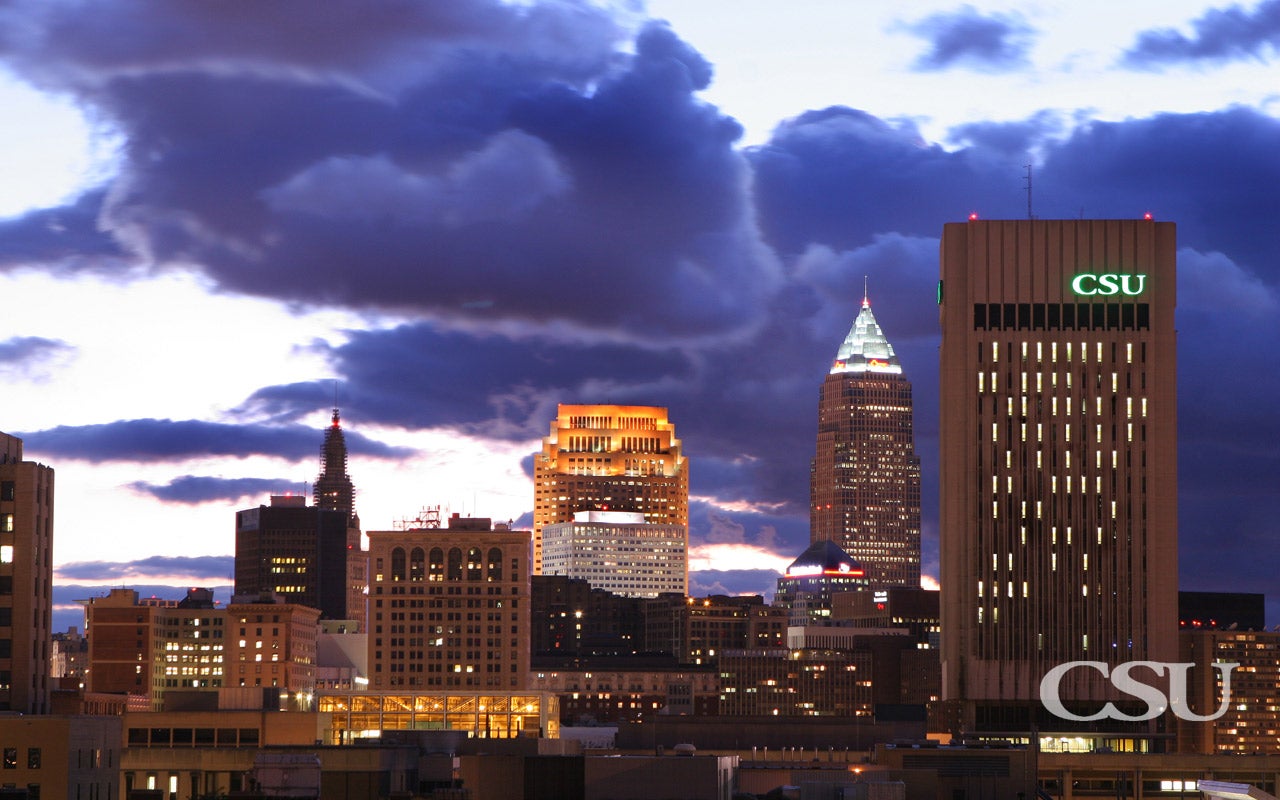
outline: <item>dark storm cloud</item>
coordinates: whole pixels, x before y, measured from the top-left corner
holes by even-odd
[[[624,33],[604,12],[585,3],[548,3],[519,7],[476,0],[448,13],[400,3],[365,20],[365,4],[338,2],[307,8],[303,24],[269,5],[252,4],[225,11],[179,2],[157,14],[127,1],[95,9],[90,27],[75,3],[29,8],[27,24],[0,40],[17,70],[47,87],[72,94],[115,128],[124,141],[120,174],[111,182],[99,224],[141,262],[205,269],[224,289],[297,301],[413,310],[439,316],[550,321],[676,337],[739,330],[777,281],[777,263],[756,236],[746,190],[750,171],[734,146],[742,127],[694,96],[710,82],[710,64],[662,23],[651,23],[634,35],[633,54],[623,55]]]
[[[786,254],[797,254],[816,242],[842,251],[869,244],[875,235],[887,232],[936,237],[943,222],[964,219],[970,211],[983,207],[986,216],[1017,215],[1025,157],[1014,158],[979,146],[951,152],[925,141],[911,123],[890,123],[863,112],[842,106],[807,112],[778,126],[771,140],[747,153],[753,166],[761,226],[769,242]]]
[[[84,460],[97,463],[113,461],[161,462],[206,456],[235,456],[264,455],[296,460],[315,456],[318,451],[318,431],[299,425],[278,427],[216,423],[194,420],[179,421],[151,419],[136,419],[95,425],[67,426],[19,434],[31,453],[46,457]],[[413,454],[410,448],[390,446],[355,433],[347,433],[346,440],[349,452],[373,458],[400,458]]]
[[[1067,139],[1047,146],[1046,160],[1036,175],[1038,215],[1049,217],[1136,217],[1150,211],[1159,219],[1177,221],[1179,244],[1205,252],[1220,252],[1270,282],[1280,279],[1280,262],[1276,261],[1273,221],[1280,213],[1280,197],[1275,187],[1280,184],[1280,121],[1244,107],[1221,111],[1182,115],[1168,114],[1117,123],[1094,122],[1077,128]]]
[[[557,402],[666,404],[691,461],[692,492],[744,511],[694,508],[693,541],[753,544],[790,554],[806,543],[808,480],[819,386],[858,309],[865,275],[876,314],[915,386],[917,445],[924,473],[926,565],[936,560],[937,240],[945,221],[1026,217],[1025,163],[1035,160],[1034,214],[1043,218],[1138,217],[1145,211],[1178,222],[1182,261],[1179,303],[1184,564],[1235,575],[1217,535],[1264,553],[1240,567],[1255,582],[1275,566],[1266,543],[1280,538],[1262,476],[1273,474],[1277,362],[1275,220],[1280,214],[1280,122],[1248,109],[1078,125],[1042,113],[1021,122],[959,126],[942,148],[910,125],[841,106],[811,111],[780,124],[766,144],[738,151],[739,125],[695,96],[712,77],[708,62],[664,25],[624,32],[601,10],[573,2],[513,6],[477,3],[308,4],[303,15],[287,4],[117,3],[88,7],[68,2],[9,4],[24,24],[0,22],[0,59],[43,87],[71,94],[123,137],[122,171],[103,191],[72,206],[0,223],[0,264],[109,268],[122,251],[148,266],[199,264],[222,288],[295,301],[410,310],[417,322],[388,330],[350,332],[344,344],[323,345],[344,385],[344,423],[353,455],[398,456],[357,434],[365,422],[516,440],[545,436]],[[318,432],[295,424],[331,394],[326,383],[265,387],[243,403],[244,425],[139,420],[26,434],[28,451],[68,457],[154,461],[213,453],[315,458]],[[1030,31],[1019,17],[983,17],[968,9],[924,22],[935,66],[1007,65],[1024,56]]]
[[[204,476],[185,475],[173,479],[162,485],[140,481],[129,484],[132,489],[150,495],[163,502],[186,504],[196,504],[214,501],[233,501],[248,497],[266,497],[272,494],[282,494],[286,492],[299,492],[306,494],[309,486],[294,479],[233,478],[229,479]]]
[[[187,578],[196,583],[227,580],[234,572],[234,557],[230,555],[188,556],[164,556],[159,555],[126,562],[96,561],[81,561],[64,563],[54,569],[60,583],[73,583],[78,580],[110,581],[126,584],[136,580],[154,580],[158,578],[166,581]],[[100,592],[102,587],[94,587],[94,592]]]
[[[996,72],[1014,69],[1028,64],[1027,54],[1034,31],[1017,12],[1004,14],[996,13],[986,15],[967,5],[954,12],[933,14],[915,23],[903,24],[903,28],[929,41],[931,47],[914,62],[914,68],[921,71],[937,71],[953,67],[965,67],[986,72]]]
[[[89,191],[69,205],[53,209],[33,211],[21,216],[0,220],[0,271],[35,265],[46,265],[55,272],[90,270],[105,272],[121,269],[126,255],[111,237],[97,228],[97,219],[103,200],[103,191]]]
[[[1122,64],[1141,69],[1155,69],[1167,64],[1229,61],[1251,59],[1266,61],[1280,48],[1280,0],[1264,0],[1249,10],[1235,4],[1222,9],[1210,9],[1191,23],[1193,33],[1189,36],[1175,29],[1163,28],[1140,32],[1133,46],[1123,54]]]
[[[63,357],[73,352],[75,348],[63,341],[41,337],[27,336],[0,340],[0,369],[11,368],[25,368]]]
[[[509,336],[500,333],[444,331],[430,324],[416,324],[384,330],[350,332],[349,341],[333,348],[329,357],[344,379],[343,416],[350,420],[366,419],[409,428],[446,428],[496,438],[525,439],[545,435],[558,403],[610,401],[620,403],[657,404],[662,396],[693,376],[694,364],[687,355],[671,347],[652,348],[625,343],[562,341],[529,335]],[[244,403],[245,413],[292,420],[313,412],[325,386],[306,383],[262,388]]]
[[[1025,120],[998,122],[977,122],[958,125],[949,131],[948,141],[965,148],[976,147],[1013,159],[1022,158],[1026,164],[1027,154],[1038,153],[1046,142],[1065,132],[1065,124],[1058,114],[1048,111],[1042,111]]]
[[[993,128],[960,127],[951,135],[967,145],[953,152],[924,142],[908,123],[891,124],[858,110],[836,107],[801,115],[780,125],[771,141],[750,151],[763,229],[769,242],[791,255],[820,244],[839,252],[864,247],[885,231],[936,239],[944,222],[963,220],[971,211],[990,219],[1026,218],[1025,155],[1011,154],[1009,137],[993,137]],[[1029,147],[1041,153],[1035,172],[1034,214],[1042,218],[1135,218],[1148,211],[1179,224],[1179,243],[1206,252],[1219,251],[1264,276],[1277,269],[1269,223],[1280,211],[1275,187],[1280,184],[1280,121],[1244,107],[1194,114],[1167,114],[1115,123],[1090,122],[1055,135],[1052,121],[1037,115],[1019,128]]]

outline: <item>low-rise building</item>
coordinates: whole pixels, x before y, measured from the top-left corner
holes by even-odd
[[[2,715],[0,719],[0,784],[26,790],[29,798],[103,798],[120,797],[117,790],[121,761],[121,720],[117,717],[89,716],[54,716]]]
[[[487,518],[461,518],[455,514],[445,528],[369,532],[371,572],[368,653],[370,689],[374,691],[428,691],[457,688],[472,690],[519,690],[525,685],[530,657],[530,533],[493,525]]]
[[[318,609],[287,602],[277,595],[267,594],[259,597],[235,596],[226,609],[228,633],[226,640],[226,685],[234,687],[278,687],[293,698],[310,697],[316,685],[318,622],[320,613]]]

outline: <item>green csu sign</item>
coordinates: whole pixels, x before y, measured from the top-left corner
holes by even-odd
[[[1131,296],[1139,295],[1144,291],[1146,274],[1096,273],[1083,273],[1074,276],[1070,283],[1071,290],[1074,294],[1083,296],[1104,295],[1104,296],[1121,294]]]

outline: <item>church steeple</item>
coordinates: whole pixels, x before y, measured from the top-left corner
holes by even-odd
[[[344,434],[341,427],[339,408],[334,407],[331,422],[325,433],[324,442],[321,449],[321,471],[315,483],[313,491],[313,502],[319,508],[327,510],[337,510],[347,512],[350,521],[359,524],[354,507],[354,488],[347,471],[347,451]]]

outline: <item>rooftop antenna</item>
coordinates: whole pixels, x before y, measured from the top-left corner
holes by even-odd
[[[1028,162],[1025,166],[1026,173],[1025,176],[1027,200],[1027,217],[1029,221],[1034,219],[1032,202],[1033,198],[1032,187],[1033,189],[1032,178],[1032,164]]]
[[[868,276],[864,274],[864,295],[862,303],[862,308],[868,308],[870,304],[869,303],[868,290],[867,288]]]

